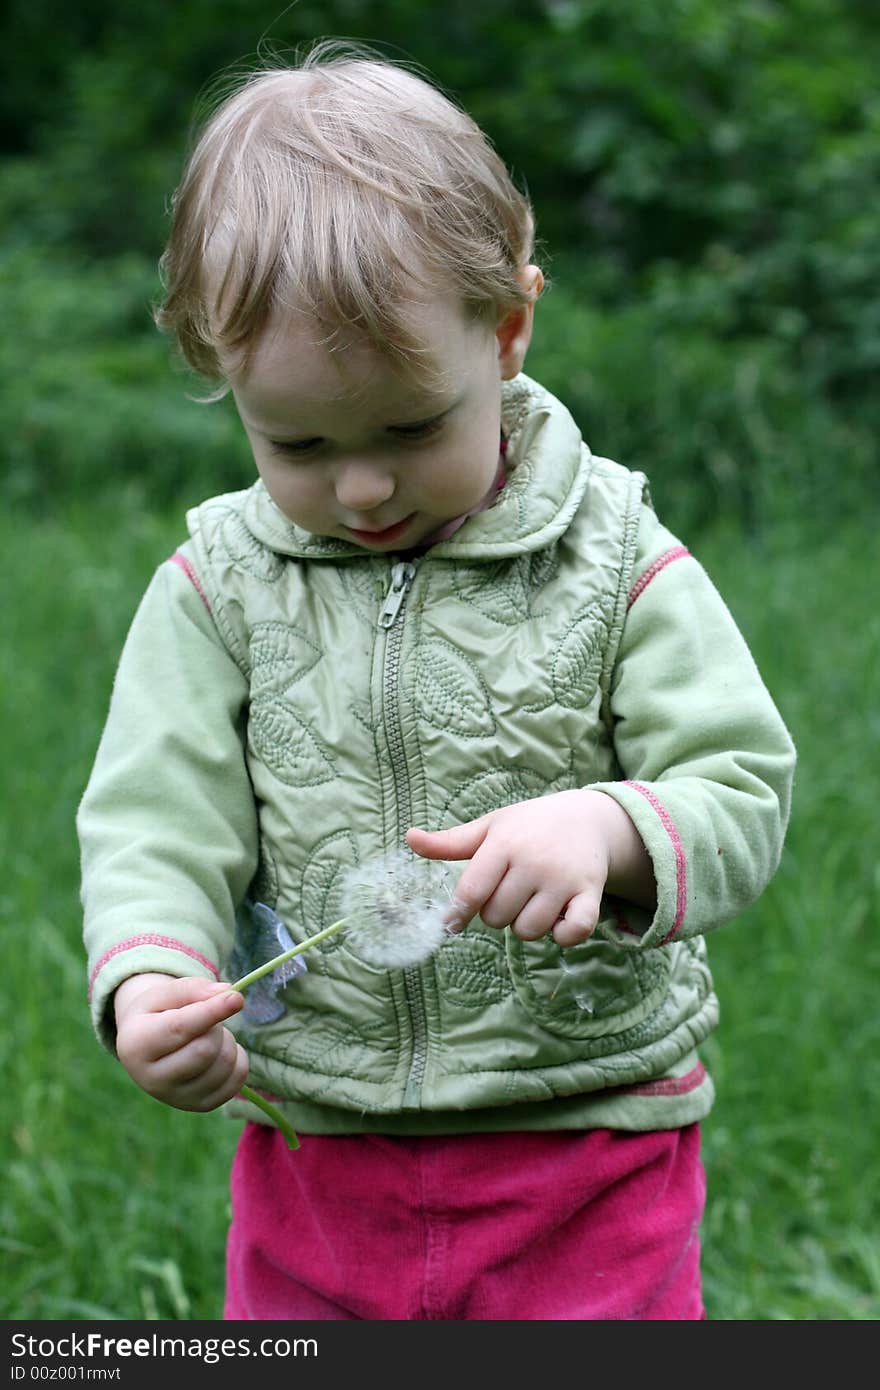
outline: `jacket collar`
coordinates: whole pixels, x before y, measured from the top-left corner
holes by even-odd
[[[507,482],[492,507],[470,517],[452,537],[431,547],[432,558],[498,559],[541,549],[553,543],[568,527],[582,499],[587,483],[591,456],[570,413],[554,396],[522,373],[502,386],[502,428],[508,443],[506,458]],[[315,536],[287,520],[269,497],[261,481],[249,490],[243,512],[244,523],[255,538],[280,554],[309,559],[362,558],[366,551],[350,542]]]

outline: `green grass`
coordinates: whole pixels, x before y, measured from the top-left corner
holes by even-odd
[[[4,881],[0,910],[6,961],[7,1015],[1,1041],[3,1158],[0,1317],[31,1319],[186,1317],[219,1317],[227,1171],[236,1127],[219,1115],[200,1117],[171,1111],[137,1092],[121,1069],[95,1042],[85,1007],[85,980],[78,922],[78,861],[72,821],[103,719],[118,650],[145,580],[181,533],[179,522],[163,524],[140,510],[136,495],[121,495],[121,516],[72,514],[41,523],[4,516],[2,531],[9,565],[0,654],[6,709],[0,733],[5,782]]]
[[[709,943],[723,1022],[705,1053],[718,1084],[719,1102],[704,1130],[710,1189],[705,1234],[706,1301],[714,1318],[865,1319],[880,1316],[880,1220],[876,1184],[880,1079],[880,1017],[878,1013],[880,872],[877,860],[877,749],[880,744],[880,624],[872,562],[876,537],[867,525],[824,536],[818,526],[788,531],[755,548],[718,535],[697,550],[730,603],[799,746],[799,765],[790,833],[780,870],[759,904]]]
[[[691,543],[727,597],[800,746],[800,766],[790,838],[780,872],[759,904],[710,943],[724,1019],[704,1052],[718,1085],[718,1104],[703,1129],[710,1195],[704,1233],[706,1299],[712,1319],[872,1319],[880,1316],[880,1221],[876,1193],[880,1033],[876,996],[879,957],[875,755],[880,738],[880,621],[869,573],[874,535],[868,521],[823,537],[818,527],[794,526],[749,543],[717,531]],[[238,1128],[223,1117],[176,1113],[143,1096],[92,1038],[86,1010],[73,816],[99,736],[118,650],[149,573],[181,537],[181,519],[148,512],[137,491],[121,489],[114,511],[61,510],[50,519],[6,512],[0,519],[7,578],[0,652],[6,708],[0,728],[5,795],[4,876],[0,895],[7,1004],[2,1041],[2,1278],[0,1319],[216,1318],[221,1309],[229,1166]]]

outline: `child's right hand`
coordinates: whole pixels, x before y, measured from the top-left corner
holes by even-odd
[[[211,1111],[233,1098],[244,1084],[248,1071],[248,1055],[222,1023],[244,1006],[243,994],[200,977],[176,978],[162,974],[141,974],[124,981],[115,992],[114,1003],[117,1027],[117,1056],[133,1080],[147,1093],[173,1107],[190,1111]]]

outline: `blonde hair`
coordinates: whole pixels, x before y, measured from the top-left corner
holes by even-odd
[[[190,366],[206,377],[223,380],[219,353],[239,353],[245,366],[273,311],[286,307],[308,311],[333,334],[341,328],[361,333],[407,368],[418,370],[421,347],[410,302],[421,290],[456,293],[469,313],[495,323],[528,297],[518,277],[534,250],[532,209],[482,131],[468,115],[421,76],[362,47],[322,41],[294,66],[272,67],[248,74],[214,111],[196,142],[175,195],[169,240],[160,264],[165,297],[155,313],[158,325],[173,335]]]

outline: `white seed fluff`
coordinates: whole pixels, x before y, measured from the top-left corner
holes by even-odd
[[[442,863],[421,859],[404,849],[388,853],[349,872],[344,882],[342,900],[347,942],[362,959],[371,964],[387,968],[404,968],[424,962],[451,936],[443,922],[450,903],[442,888],[448,871]]]

